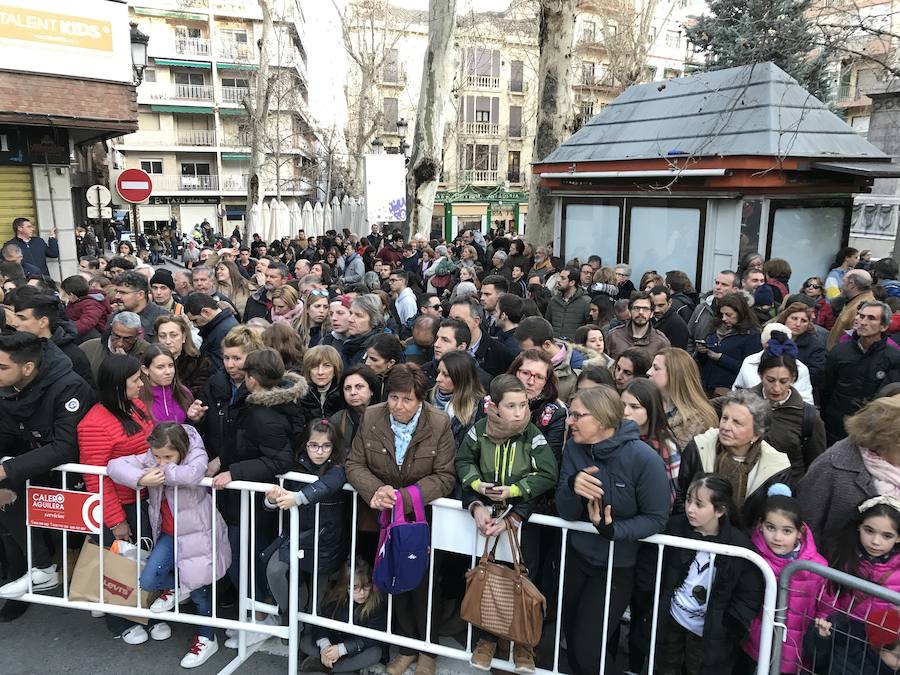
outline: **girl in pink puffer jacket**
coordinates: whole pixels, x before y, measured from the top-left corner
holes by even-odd
[[[811,529],[802,521],[799,503],[791,495],[790,489],[781,483],[770,487],[760,520],[752,533],[752,542],[756,550],[768,563],[778,578],[786,566],[796,560],[807,560],[827,566],[825,558],[818,553]],[[825,579],[806,570],[793,575],[790,582],[786,621],[787,632],[783,646],[780,673],[790,674],[799,672],[801,668],[801,655],[804,635],[814,617],[826,615],[817,611],[818,601],[825,583]],[[757,616],[752,623],[748,637],[743,646],[744,651],[755,662],[758,658],[760,642],[761,616]]]
[[[143,454],[112,459],[108,465],[109,476],[116,482],[132,488],[147,487],[149,494],[149,517],[154,544],[140,577],[140,586],[143,590],[164,592],[150,605],[150,611],[160,613],[173,610],[175,606],[175,570],[177,566],[180,594],[189,594],[196,607],[196,615],[212,616],[212,583],[223,577],[231,562],[231,552],[225,523],[218,511],[213,511],[210,490],[199,485],[208,469],[208,457],[200,434],[192,427],[164,421],[156,426],[147,438],[150,449]],[[198,626],[198,633],[181,663],[182,667],[193,668],[203,664],[218,650],[214,628],[208,626]],[[214,529],[216,536],[216,557],[212,557],[212,541]]]

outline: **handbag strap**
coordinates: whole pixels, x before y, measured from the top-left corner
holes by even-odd
[[[509,541],[510,548],[513,560],[513,565],[517,572],[521,574],[524,573],[524,567],[522,564],[522,552],[518,541],[508,525],[506,531]]]
[[[425,511],[420,488],[414,484],[408,487],[395,490],[395,504],[391,510],[382,511],[380,517],[380,523],[383,529],[394,523],[426,523]],[[409,499],[413,508],[414,520],[408,520],[406,516],[404,501],[404,492]]]

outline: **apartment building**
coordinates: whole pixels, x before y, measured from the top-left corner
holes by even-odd
[[[184,232],[205,219],[227,232],[244,221],[250,154],[250,136],[244,99],[253,96],[260,55],[258,45],[262,30],[262,16],[258,3],[252,0],[138,0],[129,7],[132,18],[149,37],[148,64],[137,92],[139,130],[116,141],[118,169],[141,168],[151,175],[154,189],[148,204],[140,205],[138,219],[147,231],[176,219]],[[269,41],[270,77],[275,77],[266,139],[267,165],[262,188],[266,199],[277,197],[288,202],[318,198],[315,178],[310,178],[317,150],[308,110],[307,56],[304,39],[304,19],[298,0],[274,0],[273,5],[274,33]]]

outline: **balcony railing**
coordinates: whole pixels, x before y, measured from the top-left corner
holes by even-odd
[[[468,122],[464,124],[464,134],[469,135],[498,136],[500,132],[499,124],[480,122]]]
[[[475,75],[466,75],[466,86],[469,87],[487,89],[500,89],[500,78],[498,77]]]
[[[224,146],[239,147],[249,147],[251,143],[251,133],[248,131],[233,131],[231,132],[225,131]]]
[[[602,47],[603,45],[602,36],[597,34],[596,32],[586,31],[582,31],[578,38],[577,42],[578,46],[587,46]]]
[[[156,83],[149,83],[141,86],[141,92],[146,92],[150,99],[155,100],[165,100],[167,99],[184,100],[213,101],[213,89],[211,85],[181,84],[168,85]]]
[[[216,136],[214,130],[189,129],[190,130],[178,130],[177,135],[178,145],[201,146],[216,146]]]
[[[222,94],[222,102],[225,103],[241,104],[245,96],[249,94],[249,88],[244,87],[224,86],[221,88]]]
[[[207,57],[211,54],[210,47],[210,41],[206,38],[175,37],[175,50],[177,54],[184,56],[198,56]]]
[[[521,184],[525,182],[525,174],[521,172],[515,171],[508,171],[506,175],[506,179],[508,183],[515,184]]]
[[[576,86],[587,88],[595,88],[600,89],[604,88],[611,89],[617,87],[612,77],[608,75],[600,76],[593,76],[583,74],[580,79],[576,82]]]
[[[247,186],[247,175],[222,175],[222,191],[245,191]]]
[[[484,183],[497,184],[499,172],[496,170],[464,170],[459,171],[463,183]]]
[[[219,176],[215,175],[187,176],[173,175],[152,175],[153,186],[155,191],[206,191],[219,189]]]
[[[217,55],[219,59],[229,62],[242,63],[252,63],[256,61],[256,55],[255,51],[249,44],[245,43],[231,42],[226,41],[219,44],[217,48]]]

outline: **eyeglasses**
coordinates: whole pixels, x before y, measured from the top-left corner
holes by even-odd
[[[818,284],[807,284],[803,287],[807,288],[812,289],[821,289],[821,286]]]
[[[633,306],[630,311],[641,313],[649,313],[653,312],[651,307],[638,306]]]
[[[532,380],[532,379],[536,382],[546,382],[546,376],[523,369],[517,369],[517,374],[526,380]]]
[[[330,443],[318,444],[319,443],[308,442],[306,445],[308,451],[313,452],[320,453],[324,453],[331,452],[334,446]]]
[[[437,310],[443,309],[440,303],[436,303],[438,304],[432,304],[428,305],[428,309]]]
[[[309,292],[309,295],[314,296],[328,297],[330,293],[326,290],[322,289],[314,289]]]
[[[581,413],[574,411],[569,411],[566,418],[576,420],[574,421],[579,422],[582,418],[590,416],[590,413]]]

